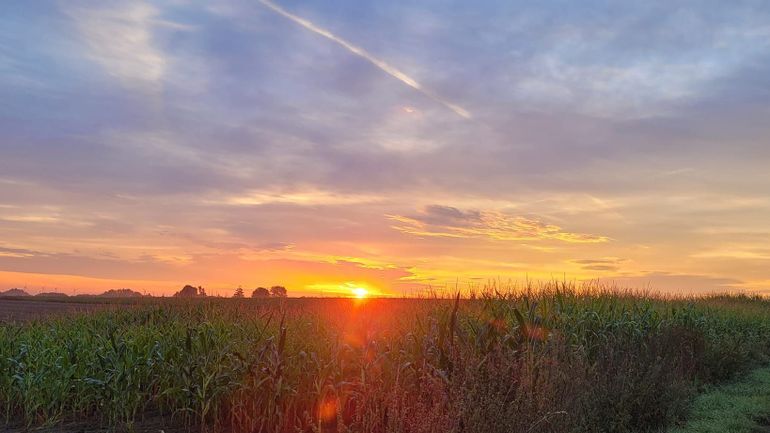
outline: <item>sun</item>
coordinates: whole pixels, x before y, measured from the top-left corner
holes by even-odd
[[[365,288],[359,287],[355,287],[351,289],[351,291],[355,298],[362,299],[367,297],[368,296],[368,292]]]

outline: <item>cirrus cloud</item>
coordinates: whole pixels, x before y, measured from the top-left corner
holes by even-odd
[[[599,235],[569,232],[556,225],[546,223],[536,219],[509,215],[503,212],[491,210],[470,210],[464,211],[450,206],[434,205],[429,205],[416,215],[407,216],[395,215],[389,215],[390,219],[396,222],[393,228],[403,233],[426,237],[471,238],[479,238],[491,240],[512,241],[554,240],[572,243],[598,243],[610,241],[608,237]]]

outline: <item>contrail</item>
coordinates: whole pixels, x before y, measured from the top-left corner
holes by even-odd
[[[260,0],[258,1],[273,11],[311,31],[324,37],[334,42],[343,47],[352,53],[366,60],[391,76],[451,110],[463,118],[469,119],[471,115],[467,110],[455,104],[449,102],[426,90],[414,79],[410,77],[396,68],[373,56],[365,50],[346,41],[327,30],[317,26],[309,21],[293,14],[282,8],[269,0]]]

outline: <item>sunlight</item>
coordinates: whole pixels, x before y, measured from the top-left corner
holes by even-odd
[[[374,297],[379,297],[383,296],[383,292],[376,286],[368,282],[359,280],[339,282],[320,283],[308,285],[304,287],[308,292],[322,293],[326,297],[354,298],[355,299],[368,299]]]

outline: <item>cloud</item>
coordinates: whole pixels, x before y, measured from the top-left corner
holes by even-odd
[[[770,260],[770,249],[764,249],[760,248],[754,249],[725,248],[699,252],[691,255],[692,258],[715,259],[726,259],[749,260]]]
[[[243,194],[226,198],[223,203],[231,205],[253,206],[277,203],[283,203],[308,206],[331,205],[360,204],[376,202],[383,200],[383,197],[371,195],[338,193],[333,191],[325,191],[317,189],[305,189],[303,190],[282,192],[282,191],[273,190],[249,191]]]
[[[727,291],[734,291],[740,288],[745,283],[737,278],[725,277],[697,274],[683,274],[659,271],[653,271],[635,275],[623,276],[603,278],[599,280],[606,283],[614,284],[620,287],[639,289],[651,289],[657,291],[676,293],[697,293]]]
[[[620,268],[618,266],[610,265],[587,265],[582,267],[582,269],[586,270],[601,271],[616,271]]]
[[[285,3],[288,17],[261,3],[238,2],[214,8],[188,2],[59,3],[60,11],[38,2],[24,2],[0,15],[0,155],[0,231],[7,246],[32,251],[73,252],[97,258],[99,249],[127,261],[158,259],[158,266],[181,266],[190,259],[199,269],[185,268],[192,275],[203,266],[229,266],[199,255],[229,253],[259,261],[271,256],[360,257],[431,270],[425,277],[540,275],[575,269],[580,275],[663,268],[675,275],[715,274],[765,286],[770,180],[767,173],[770,102],[770,49],[767,27],[770,9],[753,1],[697,7],[687,3],[672,13],[666,1],[614,4],[590,0],[578,5],[535,2],[482,2],[429,5],[416,2],[359,1],[354,8],[334,2]],[[102,262],[38,259],[39,270],[65,270],[61,262],[82,273],[99,274]],[[416,90],[414,85],[472,108],[474,121],[468,123]],[[150,266],[128,268],[122,275],[161,275]],[[582,263],[565,244],[581,240]],[[613,254],[629,258],[627,264],[604,261]],[[446,259],[446,240],[459,247]],[[286,249],[265,247],[274,242],[293,246]],[[4,251],[5,256],[30,254],[22,251]],[[163,88],[149,97],[140,90]]]
[[[608,242],[609,238],[599,235],[565,232],[561,227],[534,219],[518,216],[511,216],[498,211],[485,211],[473,210],[465,211],[449,206],[431,205],[424,208],[419,214],[410,216],[390,215],[390,219],[396,222],[393,228],[403,233],[424,237],[471,238],[506,241],[555,240],[571,243],[595,243]]]
[[[0,257],[5,257],[20,258],[31,257],[39,253],[32,250],[19,248],[14,248],[0,247]]]
[[[109,73],[129,85],[139,82],[156,83],[162,80],[168,67],[166,56],[153,40],[153,27],[158,24],[159,11],[155,6],[142,2],[130,2],[113,7],[102,5],[98,7],[71,7],[67,11],[74,21],[88,46],[91,58],[100,64]]]
[[[599,271],[616,272],[620,270],[620,265],[629,260],[615,257],[607,257],[609,258],[593,259],[578,259],[572,260],[569,262],[581,265],[581,269],[589,271]]]
[[[143,254],[133,259],[72,253],[59,253],[0,247],[0,274],[23,274],[48,275],[45,285],[64,286],[73,277],[86,277],[104,280],[121,280],[135,288],[152,289],[165,288],[185,280],[217,287],[234,287],[241,284],[245,287],[274,284],[285,284],[293,295],[314,294],[308,289],[314,284],[341,285],[348,281],[365,281],[376,287],[378,292],[389,293],[410,284],[409,277],[413,275],[409,269],[392,265],[377,265],[365,259],[352,258],[340,259],[322,257],[274,258],[267,255],[250,256],[231,251],[203,254],[197,253],[184,256],[159,254]],[[259,245],[263,250],[281,248],[286,245]],[[17,276],[16,283],[0,280],[0,288],[4,283],[13,286],[24,280]],[[164,294],[172,294],[167,289]]]
[[[582,259],[572,260],[573,263],[581,264],[585,265],[606,264],[610,264],[621,263],[625,261],[625,259],[617,258],[606,258],[602,259]]]
[[[309,21],[287,11],[269,0],[258,0],[264,5],[273,11],[303,27],[336,43],[352,53],[367,61],[399,81],[414,89],[433,100],[443,105],[461,117],[468,119],[471,117],[471,113],[458,105],[447,101],[427,89],[413,78],[382,60],[374,56],[365,50],[335,35],[329,31],[314,24]]]
[[[7,248],[0,248],[0,271],[20,272],[25,273],[75,275],[109,279],[140,279],[137,275],[149,276],[153,279],[175,279],[176,270],[162,257],[145,255],[132,259],[122,259],[105,255],[89,255],[77,253],[66,253]]]
[[[294,248],[294,244],[290,243],[282,242],[266,242],[256,245],[254,248],[258,251],[272,252],[279,251],[285,251],[290,250]]]
[[[258,242],[252,243],[240,241],[211,240],[200,236],[199,234],[187,233],[179,231],[177,227],[157,231],[160,236],[172,238],[176,240],[189,242],[200,250],[204,249],[219,252],[227,252],[247,254],[254,253],[272,253],[292,250],[296,245],[288,242],[274,241]]]

